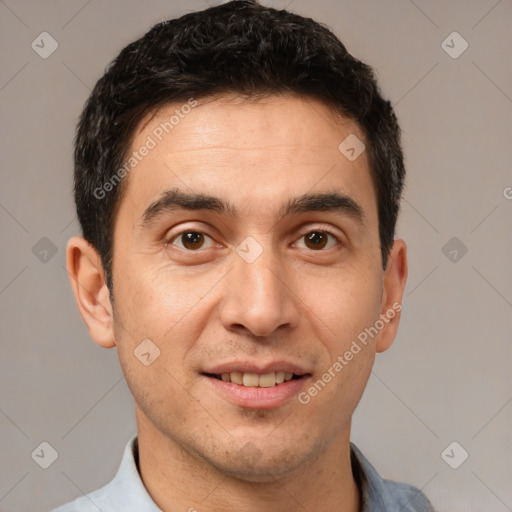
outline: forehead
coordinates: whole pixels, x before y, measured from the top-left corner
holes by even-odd
[[[166,105],[140,122],[126,160],[131,164],[121,209],[139,212],[164,191],[172,188],[228,198],[231,203],[250,210],[263,202],[268,206],[282,201],[283,197],[299,196],[311,191],[318,192],[337,190],[358,200],[367,209],[374,209],[376,201],[365,150],[356,160],[350,160],[340,148],[345,140],[364,142],[364,135],[356,123],[333,113],[326,105],[314,99],[292,96],[273,96],[257,101],[241,99],[235,96],[223,96],[199,100],[191,100]]]

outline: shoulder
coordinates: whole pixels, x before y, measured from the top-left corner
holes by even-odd
[[[151,499],[144,486],[138,472],[138,443],[137,436],[133,436],[127,443],[119,469],[114,478],[105,486],[51,511],[52,512],[117,512],[121,510],[125,512],[140,511],[155,511],[159,510]]]
[[[422,491],[412,485],[388,480],[383,480],[383,485],[385,489],[385,495],[388,501],[399,508],[400,512],[435,512],[433,506]]]
[[[357,483],[361,491],[363,512],[392,512],[399,510],[402,512],[435,512],[434,508],[422,491],[411,485],[382,478],[371,464],[357,447],[351,443],[351,456],[353,473]]]
[[[80,497],[73,501],[59,507],[50,512],[98,512],[98,510],[112,510],[107,507],[112,505],[112,502],[108,503],[109,499],[108,497],[112,495],[111,491],[109,491],[110,484],[107,485],[85,496]]]

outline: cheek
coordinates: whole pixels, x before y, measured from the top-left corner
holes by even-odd
[[[327,337],[330,341],[330,345],[337,351],[344,351],[344,347],[362,331],[367,327],[371,325],[379,318],[382,296],[382,283],[381,274],[373,269],[368,268],[363,271],[352,268],[325,276],[321,279],[317,276],[312,276],[306,279],[303,285],[303,296],[307,298],[306,305],[311,311],[311,317],[316,324],[323,327],[324,336],[318,333],[320,339]]]
[[[338,424],[349,420],[346,411],[353,411],[360,399],[370,374],[375,355],[375,339],[365,335],[365,330],[372,326],[379,319],[382,294],[381,275],[377,269],[368,267],[363,270],[351,268],[321,280],[313,276],[307,281],[311,285],[303,289],[308,296],[309,316],[311,324],[316,326],[316,335],[324,347],[325,355],[323,363],[310,388],[306,390],[304,401],[310,401],[312,411],[317,410],[317,414],[321,414],[326,403],[332,404],[331,413],[337,417]]]
[[[134,265],[125,275],[122,285],[119,286],[120,295],[119,305],[123,318],[139,336],[155,337],[155,342],[164,343],[174,330],[193,313],[194,309],[200,302],[208,289],[211,279],[191,279],[167,268],[159,268],[149,271],[150,266],[142,263],[138,265]]]
[[[328,435],[334,435],[338,429],[347,424],[361,397],[368,381],[375,357],[375,341],[370,338],[365,339],[360,333],[365,333],[365,329],[372,325],[378,317],[378,301],[369,293],[339,297],[339,307],[335,308],[326,300],[326,307],[330,307],[330,317],[324,315],[325,322],[332,326],[327,335],[321,339],[325,349],[325,357],[322,365],[312,379],[310,386],[298,397],[300,403],[306,407],[312,417],[321,417],[328,411],[330,421],[325,423],[324,428]]]
[[[193,322],[193,305],[200,300],[200,291],[190,290],[181,280],[171,279],[162,275],[158,279],[150,277],[146,272],[126,272],[126,278],[118,288],[117,292],[115,316],[117,320],[115,333],[119,358],[127,384],[137,404],[155,424],[164,425],[166,414],[172,405],[173,417],[178,420],[190,404],[190,399],[185,391],[192,386],[191,374],[184,365],[187,353],[196,338],[197,325]]]
[[[158,357],[151,365],[155,370],[159,367],[168,369],[181,384],[187,385],[188,374],[185,365],[187,354],[200,336],[208,317],[204,310],[207,301],[202,300],[218,279],[218,275],[205,275],[199,278],[191,279],[165,268],[150,272],[141,263],[140,270],[133,268],[125,272],[123,281],[115,289],[115,316],[117,321],[116,338],[120,360],[125,372],[132,373],[134,378],[143,371],[146,387],[154,379],[137,358],[137,354],[147,345]],[[143,354],[149,352],[144,349]]]

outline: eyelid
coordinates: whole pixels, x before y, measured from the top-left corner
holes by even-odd
[[[294,244],[308,234],[313,232],[317,232],[324,233],[334,238],[336,242],[336,246],[340,246],[343,245],[342,239],[340,235],[335,233],[335,230],[329,226],[323,225],[325,226],[319,225],[313,227],[309,226],[306,230],[302,231],[300,236],[295,240]],[[324,250],[310,250],[316,252],[326,252],[329,248]],[[334,249],[334,247],[330,248],[330,249]]]
[[[183,234],[192,232],[195,233],[199,233],[212,240],[213,244],[218,244],[213,237],[204,231],[200,229],[188,228],[189,229],[184,229],[176,233],[169,237],[165,237],[164,242],[166,247],[172,245],[183,251],[192,252],[199,252],[202,250],[210,249],[212,247],[207,247],[206,249],[202,248],[194,251],[181,247],[177,246],[174,242],[180,238]]]
[[[218,231],[207,223],[202,222],[198,222],[203,225],[200,227],[192,226],[188,226],[182,227],[185,222],[177,223],[165,230],[161,237],[164,242],[167,243],[184,233],[191,232],[197,232],[205,235],[211,238],[215,238],[210,232],[218,233]],[[179,229],[179,231],[174,231],[175,229]]]
[[[339,234],[338,235],[336,230],[329,225],[317,224],[313,226],[307,224],[305,229],[298,231],[301,233],[298,237],[294,238],[294,244],[306,235],[316,231],[324,233],[333,237],[336,241],[338,245],[343,245],[342,238]],[[175,245],[173,242],[185,233],[192,232],[200,233],[209,238],[215,243],[218,244],[213,236],[209,235],[205,230],[199,228],[190,227],[179,230],[171,236],[165,235],[164,240],[165,246],[171,245]],[[178,249],[184,250],[188,252],[199,252],[211,248],[211,247],[204,249],[199,249],[195,251],[184,249],[178,246]],[[323,252],[321,249],[315,252]]]
[[[338,228],[336,228],[329,224],[314,223],[308,223],[303,231],[301,228],[300,232],[303,233],[299,236],[303,236],[311,232],[319,231],[324,232],[331,235],[336,238],[340,243],[343,237],[343,232]]]

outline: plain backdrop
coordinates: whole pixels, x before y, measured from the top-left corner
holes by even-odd
[[[387,0],[383,1],[303,0],[266,0],[265,4],[290,10],[325,23],[339,36],[351,53],[374,67],[385,95],[393,102],[401,125],[409,175],[397,234],[408,242],[410,269],[401,328],[392,349],[377,358],[372,376],[353,420],[353,439],[384,477],[411,483],[424,490],[439,512],[504,512],[512,510],[512,381],[510,369],[512,352],[512,149],[512,69],[510,62],[512,7],[510,0]],[[72,197],[72,143],[77,119],[93,85],[122,47],[147,31],[156,22],[207,7],[207,1],[133,0],[9,0],[0,3],[0,36],[2,55],[0,86],[1,146],[0,237],[0,511],[26,512],[43,511],[104,485],[116,472],[125,443],[135,430],[132,400],[119,367],[115,350],[102,350],[91,341],[75,305],[64,266],[66,240],[79,232]],[[46,441],[58,456],[46,470],[39,466],[37,453],[53,454]],[[45,58],[40,55],[58,44],[57,50]]]

